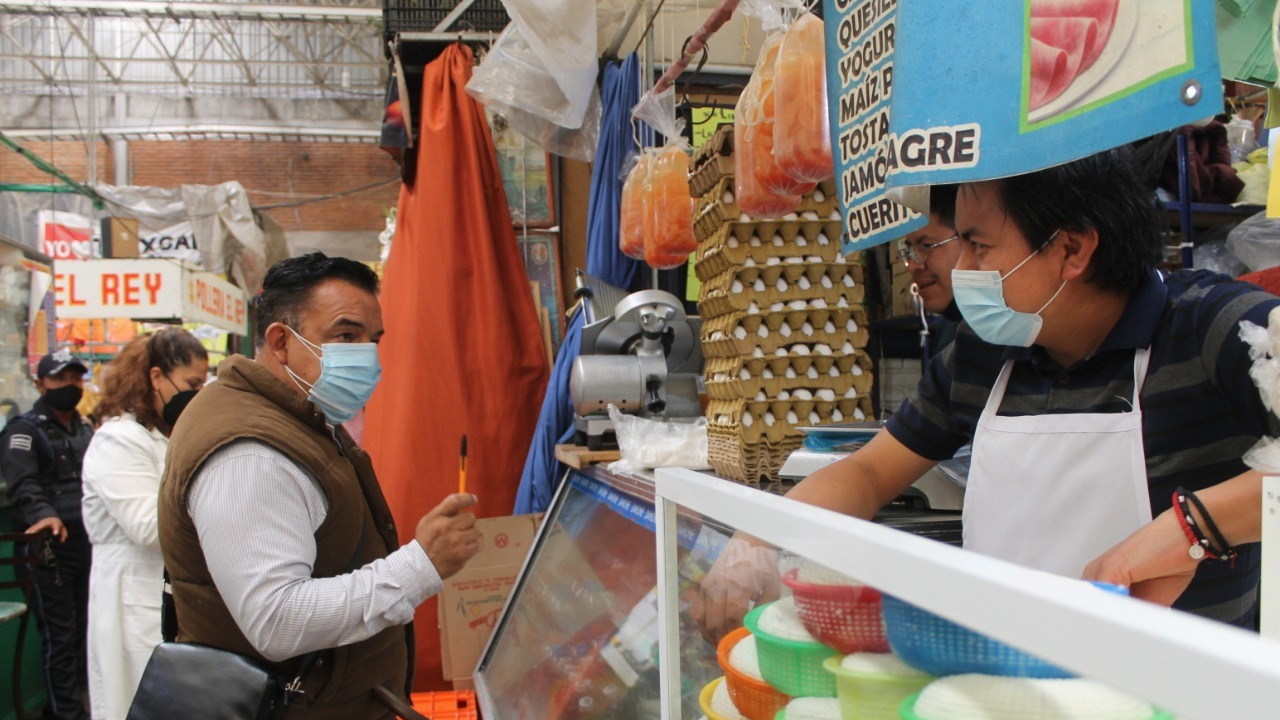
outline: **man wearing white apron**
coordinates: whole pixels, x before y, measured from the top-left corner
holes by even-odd
[[[951,282],[964,322],[953,345],[929,364],[919,387],[871,442],[847,458],[811,475],[789,492],[788,497],[867,519],[967,441],[975,443],[963,514],[965,548],[1054,573],[1124,584],[1140,597],[1248,628],[1255,627],[1262,481],[1240,458],[1259,439],[1280,429],[1247,374],[1252,359],[1237,330],[1242,319],[1264,326],[1280,300],[1250,285],[1202,270],[1157,274],[1164,252],[1160,227],[1146,189],[1138,185],[1124,151],[1111,151],[1036,173],[959,186],[956,224],[963,250]],[[752,576],[766,550],[740,537],[732,541],[703,582],[704,634],[713,638],[736,626],[739,612],[773,586]],[[1192,518],[1205,528],[1211,518],[1220,534],[1204,547],[1194,547],[1172,507],[1175,491],[1185,488]]]

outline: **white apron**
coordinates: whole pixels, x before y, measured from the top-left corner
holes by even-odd
[[[1149,348],[1135,352],[1134,368],[1135,386],[1131,412],[1117,413],[1048,414],[1022,417],[998,416],[1014,361],[1005,362],[978,423],[963,508],[964,548],[1026,566],[1070,577],[1080,577],[1087,564],[1152,520],[1142,435],[1142,419],[1139,397],[1147,372]]]

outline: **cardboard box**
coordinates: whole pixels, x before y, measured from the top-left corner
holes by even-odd
[[[462,570],[446,580],[438,602],[443,674],[454,683],[455,690],[474,688],[471,677],[533,543],[542,518],[541,514],[479,519],[476,523],[482,534],[481,549]]]
[[[139,254],[139,223],[137,219],[127,218],[110,217],[101,219],[102,254],[104,258],[137,258]]]

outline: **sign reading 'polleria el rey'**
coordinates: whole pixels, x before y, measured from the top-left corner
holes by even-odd
[[[898,35],[897,0],[824,0],[826,35],[826,66],[830,121],[837,187],[845,228],[844,253],[864,249],[904,235],[927,223],[927,217],[885,197],[886,184],[893,166],[899,162],[890,131],[890,99],[895,89],[895,47]]]
[[[888,182],[890,187],[985,180],[1025,173],[1061,164],[1211,116],[1223,108],[1214,29],[1214,3],[1201,0],[997,0],[986,2],[939,2],[935,0],[898,0],[893,106],[889,133],[897,139],[897,151]]]

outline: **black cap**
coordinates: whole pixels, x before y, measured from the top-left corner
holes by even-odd
[[[78,368],[81,372],[86,374],[89,372],[87,367],[83,362],[76,358],[66,349],[62,349],[55,352],[47,354],[40,359],[37,368],[37,379],[43,379],[48,376],[57,374],[68,368]]]

